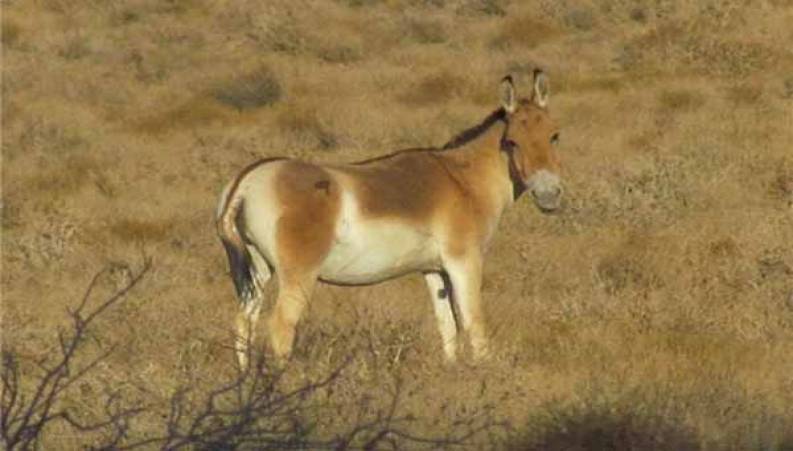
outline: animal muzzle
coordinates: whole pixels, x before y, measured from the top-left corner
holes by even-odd
[[[563,191],[560,179],[556,174],[546,170],[540,170],[530,177],[527,186],[537,207],[544,213],[549,213],[559,209],[561,202]]]

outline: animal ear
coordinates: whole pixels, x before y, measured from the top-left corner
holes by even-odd
[[[532,99],[535,104],[543,108],[547,107],[550,93],[550,88],[548,78],[543,71],[539,69],[535,69],[534,74],[534,90]]]
[[[515,90],[513,82],[511,75],[508,75],[503,78],[501,82],[500,89],[501,105],[508,114],[510,114],[514,112],[516,108],[516,99]]]

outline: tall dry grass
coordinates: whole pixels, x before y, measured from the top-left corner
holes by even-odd
[[[477,415],[496,425],[468,439],[469,448],[534,449],[786,449],[793,446],[793,87],[793,4],[784,0],[751,2],[627,1],[402,0],[265,2],[216,0],[79,2],[67,0],[39,0],[2,4],[2,269],[2,349],[20,358],[20,374],[28,385],[36,382],[36,362],[53,355],[66,306],[82,296],[89,275],[103,267],[123,268],[144,250],[155,262],[132,296],[96,320],[81,358],[90,359],[113,347],[115,351],[63,395],[58,404],[88,422],[101,419],[110,396],[124,406],[148,406],[129,426],[129,444],[161,432],[175,392],[189,386],[198,400],[234,375],[231,326],[236,307],[222,251],[214,235],[213,210],[221,187],[237,170],[258,157],[280,155],[335,162],[359,159],[406,147],[439,145],[463,128],[477,123],[496,106],[498,80],[509,71],[526,93],[531,70],[541,65],[552,77],[551,113],[562,124],[562,154],[567,195],[563,214],[543,217],[524,199],[507,212],[487,258],[484,290],[487,318],[496,353],[488,363],[442,366],[437,333],[420,276],[360,289],[320,287],[301,326],[295,356],[283,378],[286,389],[326,376],[350,358],[343,374],[328,388],[312,392],[299,420],[312,424],[311,438],[332,437],[388,410],[399,386],[398,415],[416,436],[441,436]],[[66,425],[52,425],[42,436],[44,448],[72,449],[101,444],[102,435],[79,433]],[[107,290],[122,287],[130,275],[119,268],[102,281]]]

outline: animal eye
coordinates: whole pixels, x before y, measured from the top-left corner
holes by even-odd
[[[559,133],[557,132],[558,133],[554,133],[551,138],[550,141],[551,144],[554,145],[558,144],[560,137]]]

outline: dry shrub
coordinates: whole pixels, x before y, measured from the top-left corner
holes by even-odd
[[[770,192],[773,197],[787,202],[791,206],[793,206],[793,164],[787,164],[782,163],[777,169],[777,173],[770,184]]]
[[[553,92],[557,94],[566,93],[572,93],[592,91],[604,91],[616,94],[628,85],[629,80],[622,76],[606,75],[600,75],[592,77],[571,76],[563,74],[553,78]]]
[[[499,28],[499,32],[491,41],[491,45],[496,48],[503,49],[531,49],[554,38],[559,34],[559,30],[549,24],[547,20],[543,20],[529,13],[505,19],[505,24]]]
[[[173,226],[170,222],[164,221],[154,221],[134,218],[132,219],[122,219],[113,223],[109,228],[111,234],[125,242],[131,242],[138,243],[164,240],[171,235]]]
[[[695,91],[680,89],[674,90],[665,90],[660,93],[659,98],[660,107],[663,112],[670,113],[675,113],[693,111],[701,107],[705,101],[704,96]]]
[[[346,64],[353,63],[362,60],[364,56],[363,46],[350,43],[352,44],[343,44],[326,46],[322,46],[314,51],[317,57],[324,61],[329,63]]]
[[[740,84],[729,88],[727,92],[727,98],[735,104],[742,106],[750,106],[756,104],[762,96],[763,92],[762,86],[755,84]]]
[[[465,80],[447,71],[443,71],[425,77],[407,91],[400,96],[400,100],[404,103],[414,106],[427,106],[439,104],[447,102],[453,97],[461,93],[465,92],[466,88]]]
[[[37,191],[55,197],[63,197],[72,195],[92,181],[105,181],[102,168],[96,160],[89,156],[80,154],[74,154],[62,158],[57,166],[48,166],[33,176],[30,186]]]
[[[576,395],[567,401],[555,400],[544,403],[529,417],[524,430],[520,430],[507,442],[509,450],[541,451],[597,450],[634,451],[657,450],[684,451],[701,449],[702,438],[684,421],[685,407],[677,404],[679,395],[651,383],[639,386],[613,386],[603,381],[590,381],[576,390]]]
[[[457,9],[457,14],[468,15],[480,15],[502,17],[507,15],[505,1],[501,0],[465,0]]]
[[[729,40],[722,40],[708,36],[692,40],[685,44],[686,58],[691,66],[706,73],[723,76],[733,76],[744,77],[768,67],[775,62],[777,54],[772,50],[761,43]]]
[[[153,2],[149,7],[151,11],[157,14],[180,16],[188,14],[192,12],[200,11],[206,8],[206,0],[163,0],[165,1]]]
[[[375,6],[381,4],[385,0],[336,0],[341,3],[353,8],[366,7],[370,7]]]
[[[266,29],[260,39],[266,50],[284,53],[291,55],[295,55],[302,51],[306,46],[306,38],[296,26],[294,20],[287,20],[293,18],[289,17],[274,24]]]
[[[79,33],[76,33],[69,36],[58,51],[58,55],[68,60],[78,60],[88,55],[91,51],[88,40],[86,37]]]
[[[650,273],[642,261],[623,254],[611,256],[604,259],[597,265],[597,274],[602,281],[606,292],[611,295],[616,295],[629,288],[635,288],[641,291],[650,289],[658,285],[657,279]]]
[[[317,114],[317,108],[300,104],[302,105],[286,105],[281,109],[276,117],[276,123],[280,129],[288,131],[301,143],[300,147],[315,148],[326,150],[332,149],[338,147],[338,139],[334,133],[322,122]]]
[[[626,410],[618,410],[604,406],[587,406],[582,408],[572,407],[556,407],[548,412],[549,417],[541,432],[529,439],[515,441],[506,447],[511,450],[535,451],[606,450],[632,451],[661,450],[677,451],[700,450],[699,442],[694,433],[684,426],[672,423],[664,418]]]
[[[219,123],[227,123],[229,111],[226,107],[214,98],[209,98],[199,95],[187,101],[176,107],[143,119],[134,124],[134,129],[138,132],[146,134],[160,134],[170,131],[185,128],[210,126]]]
[[[783,98],[788,99],[793,99],[793,76],[790,76],[784,80],[783,83]]]
[[[578,9],[573,9],[566,13],[563,19],[563,23],[569,27],[583,31],[591,30],[595,25],[595,16],[592,10],[585,8]]]
[[[18,42],[21,31],[21,27],[14,22],[10,20],[3,20],[0,26],[2,28],[1,32],[2,44],[4,48],[13,48]]]
[[[678,23],[664,23],[654,27],[623,44],[615,60],[623,70],[638,71],[655,70],[659,69],[658,61],[669,61],[677,59],[672,55],[681,37],[685,32],[684,28]]]
[[[657,71],[668,72],[672,70],[679,74],[681,70],[717,76],[745,77],[774,65],[781,55],[765,44],[753,41],[724,38],[722,33],[712,31],[708,22],[701,18],[694,18],[685,22],[677,21],[664,21],[625,43],[617,56],[616,60],[625,70],[638,71]],[[675,60],[675,64],[668,63]]]
[[[271,105],[280,100],[283,94],[281,86],[278,80],[272,71],[266,67],[260,67],[260,68],[226,83],[223,84],[214,90],[213,95],[215,99],[222,103],[233,107],[239,110],[258,108]]]
[[[662,280],[653,266],[648,248],[650,242],[654,242],[655,238],[636,232],[632,232],[627,237],[615,250],[605,256],[596,266],[596,273],[608,295],[617,295],[626,290],[634,292],[646,292],[661,288],[664,284]]]
[[[412,19],[407,22],[406,26],[409,31],[408,36],[414,41],[420,44],[440,44],[445,43],[448,39],[448,33],[442,22],[436,20],[418,19]]]

